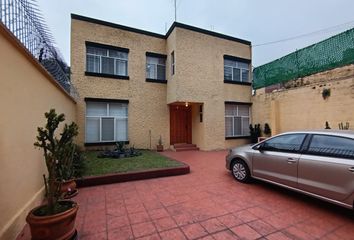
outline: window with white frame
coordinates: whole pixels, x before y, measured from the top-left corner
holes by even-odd
[[[128,141],[128,103],[110,102],[90,102],[86,102],[86,134],[85,138],[86,143],[111,142],[118,141]]]
[[[113,75],[122,76],[128,76],[128,52],[121,51],[107,48],[87,45],[86,48],[86,71],[92,73],[97,73]]]
[[[239,82],[245,82],[249,83],[250,81],[250,73],[249,68],[250,70],[250,64],[245,62],[228,59],[224,59],[224,80]]]
[[[146,59],[146,78],[150,79],[161,80],[166,80],[166,58],[161,57],[157,57],[147,56]]]
[[[249,130],[250,118],[250,106],[248,105],[229,104],[225,104],[225,136],[228,137],[249,136],[250,134]]]

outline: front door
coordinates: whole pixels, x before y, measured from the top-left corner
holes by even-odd
[[[192,143],[192,131],[191,110],[191,106],[186,107],[183,105],[170,105],[170,142],[171,144],[180,143]]]

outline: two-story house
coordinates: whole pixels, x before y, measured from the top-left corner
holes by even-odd
[[[88,146],[100,146],[111,145],[118,141],[126,141],[138,148],[147,148],[154,149],[161,135],[165,148],[178,143],[196,144],[201,150],[223,149],[245,143],[249,134],[249,126],[251,119],[251,42],[176,22],[172,24],[167,33],[163,35],[73,14],[71,25],[71,61],[72,81],[81,97],[77,104],[78,112],[78,123],[80,127],[79,143]]]

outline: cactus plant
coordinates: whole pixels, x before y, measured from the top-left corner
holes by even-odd
[[[60,210],[58,206],[58,200],[60,199],[61,191],[60,193],[61,182],[67,177],[68,171],[71,171],[72,165],[72,160],[75,148],[73,141],[75,136],[78,134],[78,126],[73,122],[69,125],[65,124],[62,132],[59,136],[55,134],[59,124],[66,120],[64,114],[57,114],[53,108],[50,111],[45,113],[45,115],[47,122],[44,128],[42,127],[37,128],[38,133],[37,140],[33,146],[43,149],[45,161],[49,176],[43,175],[45,188],[45,195],[47,199],[47,204],[46,215],[52,215],[58,213]]]
[[[346,122],[345,126],[342,121],[341,123],[337,124],[339,125],[339,129],[342,130],[348,130],[349,128],[349,122]]]

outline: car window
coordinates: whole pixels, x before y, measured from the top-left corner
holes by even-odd
[[[284,135],[277,137],[273,138],[264,142],[262,149],[273,151],[283,151],[292,152],[299,151],[301,147],[301,145],[304,139],[306,134],[286,134],[288,135]]]
[[[352,139],[341,137],[336,136],[320,135],[314,135],[309,146],[308,152],[314,154],[337,157],[352,158],[354,159],[354,140]]]

